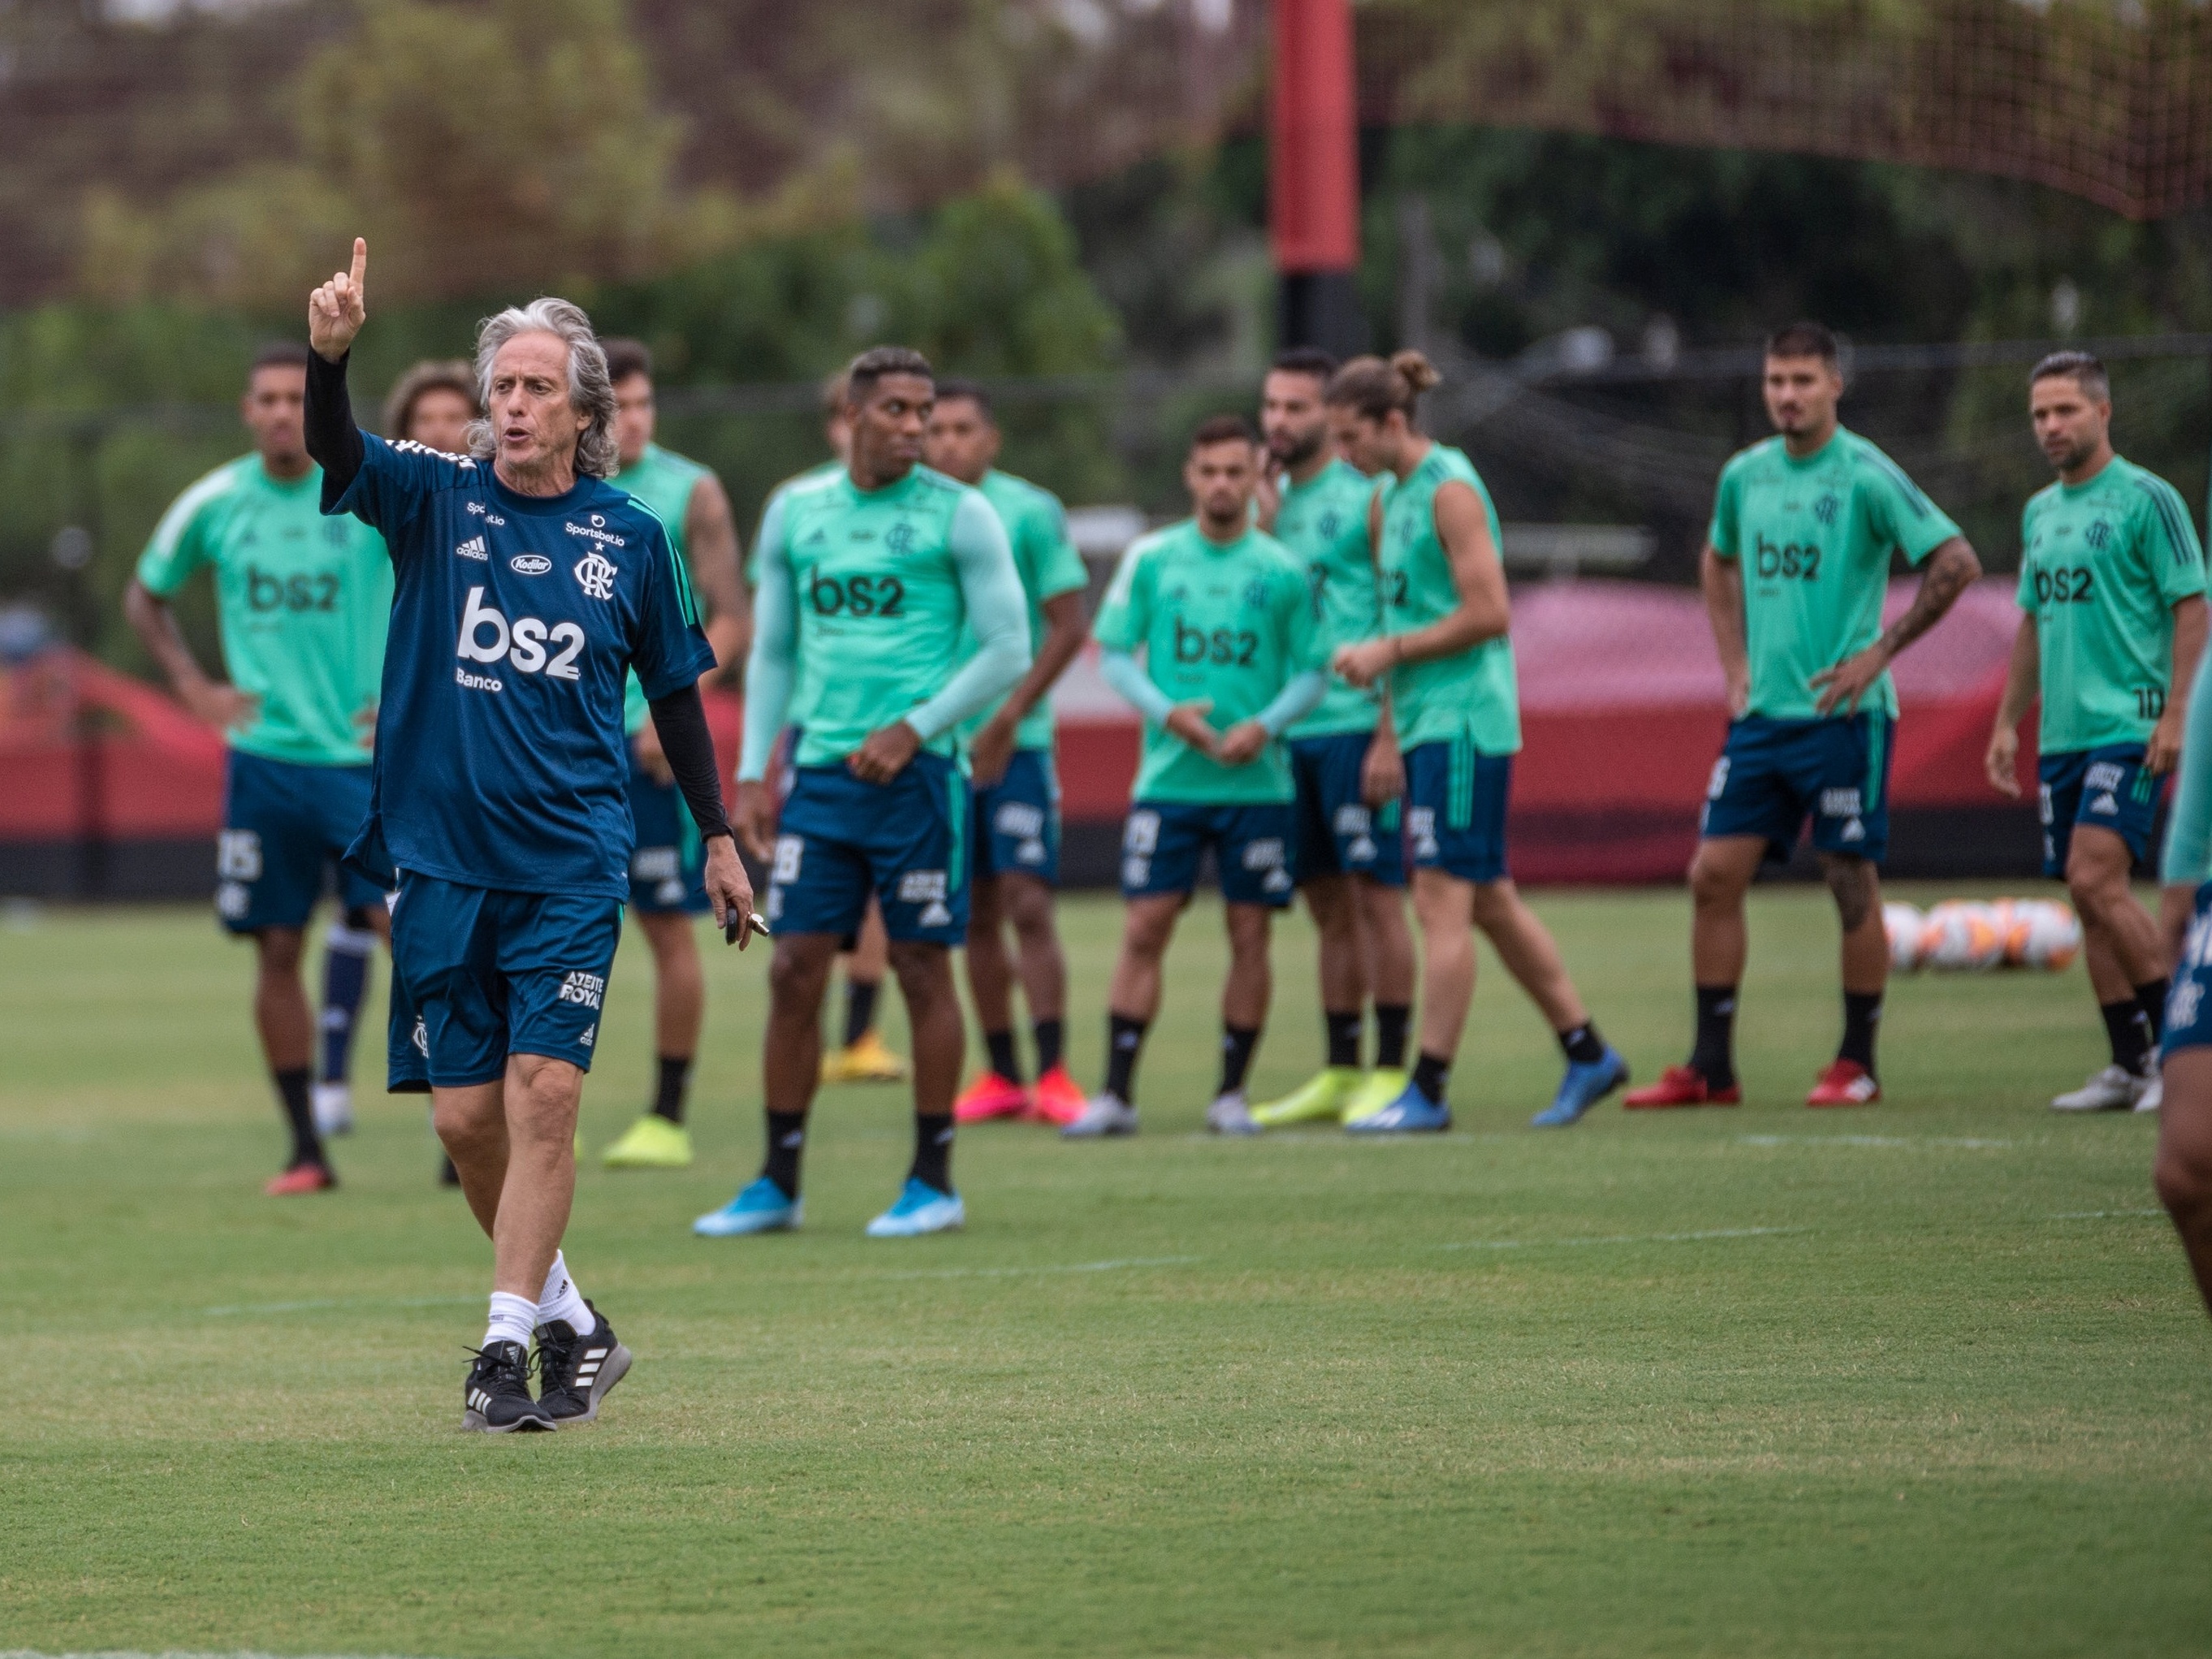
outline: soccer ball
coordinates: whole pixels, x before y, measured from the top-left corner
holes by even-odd
[[[2063,902],[2049,900],[2027,900],[2015,903],[2017,949],[2008,947],[2008,957],[2023,965],[2056,971],[2066,969],[2080,952],[2082,940],[2081,925],[2072,908]]]
[[[1882,914],[1893,972],[1911,972],[1921,965],[1921,939],[1925,921],[1922,912],[1915,906],[1899,901],[1884,903]]]
[[[1980,971],[2000,966],[2005,957],[2005,920],[1992,905],[1978,902],[1947,901],[1934,907],[1926,914],[1920,941],[1921,957],[1927,965],[1941,969]]]

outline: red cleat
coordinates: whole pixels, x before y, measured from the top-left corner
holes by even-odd
[[[1667,1067],[1657,1082],[1626,1094],[1622,1103],[1627,1109],[1650,1109],[1711,1105],[1731,1106],[1741,1103],[1741,1086],[1735,1084],[1715,1090],[1701,1073],[1686,1065]]]
[[[301,1194],[332,1189],[338,1184],[334,1175],[326,1166],[315,1164],[301,1164],[292,1167],[266,1182],[264,1188],[264,1196],[281,1196]]]
[[[988,1069],[975,1079],[954,1103],[955,1121],[963,1124],[1024,1115],[1030,1109],[1030,1093],[1024,1087]]]
[[[1826,1069],[1808,1097],[1806,1104],[1813,1108],[1861,1106],[1875,1103],[1881,1097],[1879,1084],[1873,1075],[1857,1062],[1838,1058]]]
[[[1063,1127],[1081,1116],[1088,1103],[1085,1096],[1061,1063],[1044,1073],[1035,1085],[1030,1109],[1036,1121],[1056,1127]]]

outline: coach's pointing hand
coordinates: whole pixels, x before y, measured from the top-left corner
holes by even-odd
[[[350,272],[341,271],[313,291],[309,299],[308,319],[311,347],[325,360],[334,363],[343,357],[365,321],[365,279],[368,254],[365,239],[355,239]]]

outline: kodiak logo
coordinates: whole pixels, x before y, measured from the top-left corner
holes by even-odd
[[[542,575],[552,568],[552,561],[543,555],[526,553],[517,555],[509,560],[510,568],[520,574],[530,576]]]

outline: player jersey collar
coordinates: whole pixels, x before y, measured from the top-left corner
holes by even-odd
[[[2117,471],[2125,465],[2123,458],[2116,451],[2106,462],[2095,474],[2078,483],[2069,483],[2062,480],[2057,480],[2062,495],[2068,499],[2077,499],[2094,491],[2112,477],[2125,476]]]
[[[558,496],[525,495],[503,484],[490,464],[479,461],[493,492],[503,509],[536,517],[562,517],[580,508],[590,500],[604,481],[580,472],[574,487]]]
[[[1839,445],[1850,435],[1846,428],[1839,422],[1828,441],[1810,454],[1802,458],[1794,455],[1790,451],[1785,439],[1778,434],[1775,441],[1784,465],[1795,469],[1808,470],[1820,465],[1837,452]]]
[[[321,465],[313,464],[306,473],[296,478],[280,478],[270,471],[265,458],[257,452],[250,457],[252,475],[262,487],[277,495],[289,497],[304,495],[312,490],[319,493],[323,473]]]

